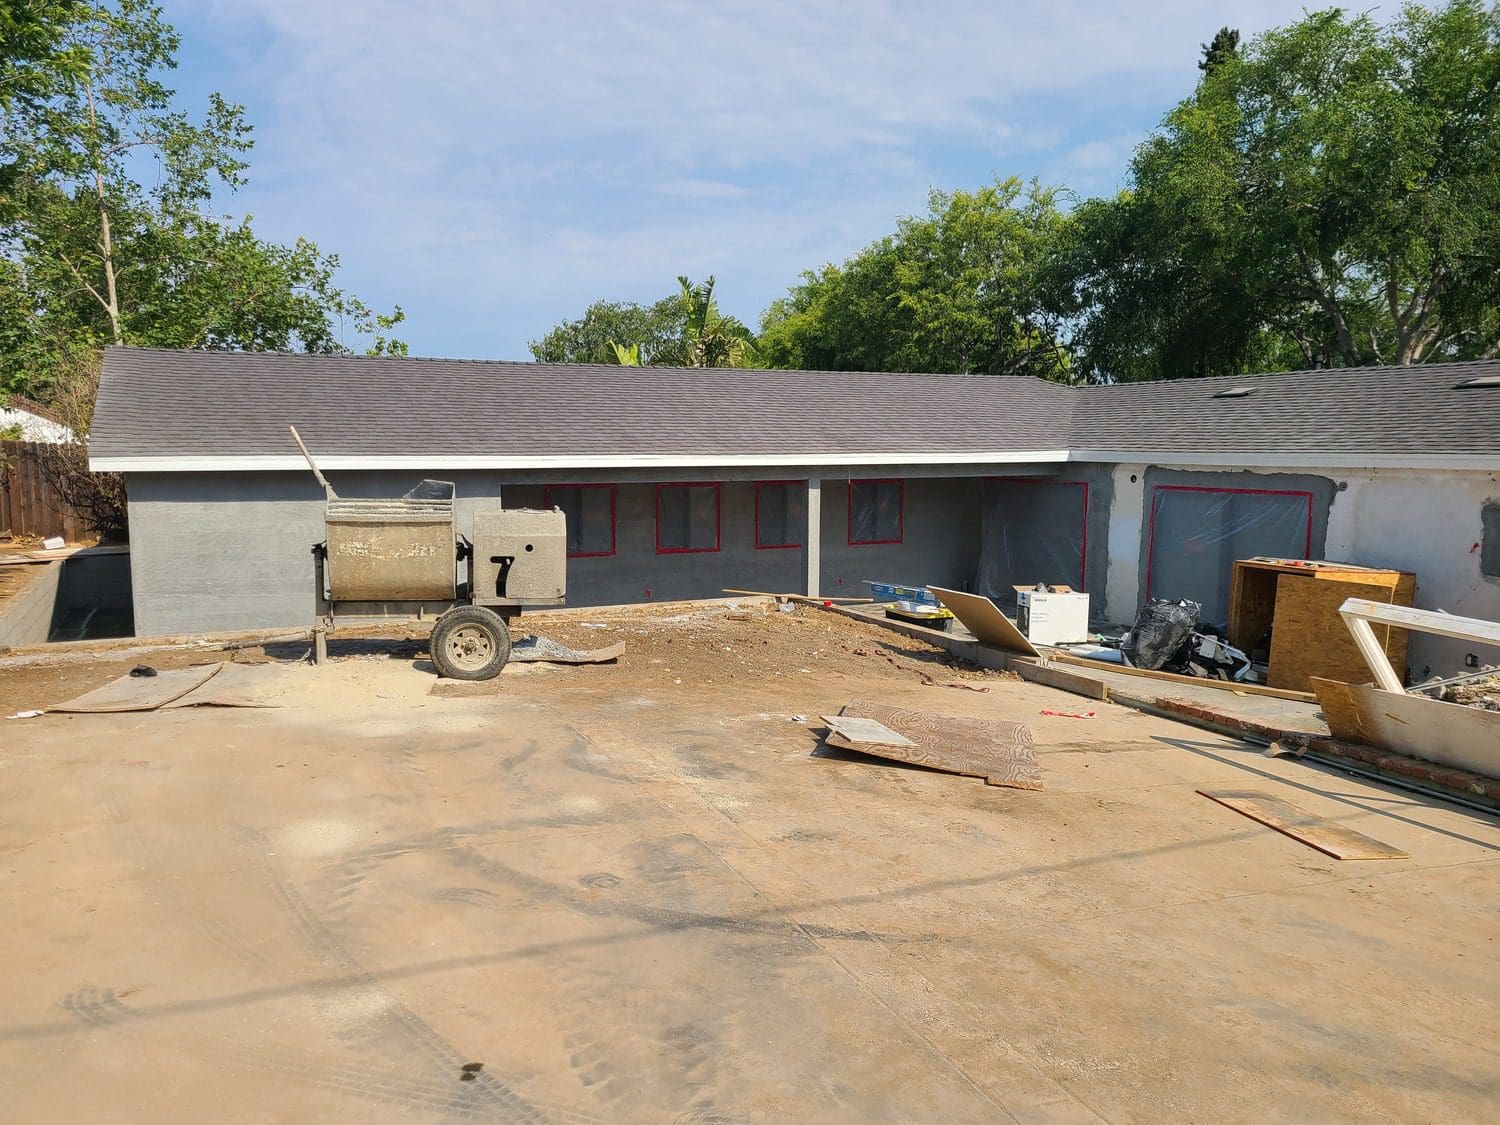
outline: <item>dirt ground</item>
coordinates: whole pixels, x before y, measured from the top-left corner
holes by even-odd
[[[0,722],[0,915],[12,969],[0,978],[0,1121],[235,1121],[382,1120],[661,1121],[1485,1120],[1500,1100],[1500,984],[1494,971],[1500,927],[1500,829],[1492,819],[1262,753],[1178,724],[945,662],[920,642],[819,611],[716,607],[567,612],[532,622],[545,636],[584,648],[626,641],[618,666],[510,666],[488,695],[438,697],[421,642],[338,644],[322,669],[292,662],[306,646],[284,644],[235,656],[271,664],[273,708],[44,717]],[[1038,794],[818,748],[816,717],[858,698],[1031,725],[1048,787]],[[1196,795],[1205,787],[1263,790],[1410,852],[1411,859],[1339,862]],[[2,713],[56,702],[145,660],[161,668],[219,657],[194,651],[0,667]]]

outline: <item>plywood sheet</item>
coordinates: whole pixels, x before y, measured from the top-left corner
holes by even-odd
[[[907,746],[849,741],[832,730],[825,741],[831,746],[967,776],[983,777],[988,784],[1033,790],[1044,788],[1029,728],[1022,723],[949,716],[855,700],[840,710],[841,717],[873,719],[901,735],[912,744]]]
[[[1409,858],[1409,854],[1333,821],[1312,815],[1280,798],[1259,790],[1197,790],[1200,794],[1323,853],[1341,860]]]
[[[1270,654],[1268,682],[1272,687],[1303,691],[1309,690],[1312,676],[1353,683],[1368,683],[1373,675],[1337,610],[1349,597],[1389,601],[1393,586],[1322,577],[1313,578],[1282,574],[1277,585],[1275,616]],[[1375,626],[1376,633],[1399,672],[1405,668],[1405,630],[1393,630],[1400,635],[1391,638],[1391,626]]]
[[[113,713],[156,710],[169,704],[202,686],[219,672],[222,664],[212,663],[184,668],[160,671],[157,675],[138,677],[124,675],[99,688],[49,708],[53,712],[76,713]]]
[[[1016,624],[1003,614],[990,598],[979,595],[931,586],[927,587],[981,643],[1030,656],[1040,656],[1039,652],[1020,631]]]
[[[1446,702],[1419,695],[1389,692],[1370,685],[1341,684],[1319,679],[1313,683],[1333,737],[1500,779],[1500,713]]]

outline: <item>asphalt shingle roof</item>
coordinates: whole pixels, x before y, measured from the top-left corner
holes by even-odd
[[[1386,367],[1074,388],[1030,378],[874,373],[645,368],[487,361],[109,348],[90,442],[93,459],[295,456],[286,427],[294,423],[318,456],[608,457],[612,456],[805,457],[811,465],[830,455],[946,454],[984,456],[1065,450],[1201,454],[1207,464],[1224,454],[1306,454],[1314,466],[1320,454],[1500,457],[1500,388],[1454,390],[1465,377],[1500,374],[1500,363]],[[1214,398],[1216,391],[1251,387],[1246,398]]]

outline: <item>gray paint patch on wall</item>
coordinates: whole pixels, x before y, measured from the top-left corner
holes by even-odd
[[[1480,566],[1482,577],[1500,580],[1500,501],[1490,500],[1481,507],[1482,530],[1481,535]]]

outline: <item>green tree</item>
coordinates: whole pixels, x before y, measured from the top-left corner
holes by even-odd
[[[531,341],[530,349],[535,359],[541,362],[611,364],[618,362],[613,344],[637,345],[643,362],[652,363],[655,355],[676,344],[681,332],[681,310],[677,297],[666,297],[650,305],[623,302],[599,301],[589,306],[580,318],[561,322],[540,339]]]
[[[1079,350],[1092,377],[1135,378],[1236,372],[1249,367],[1396,364],[1496,355],[1500,333],[1500,15],[1476,0],[1455,0],[1438,9],[1408,6],[1388,27],[1334,8],[1264,35],[1238,54],[1207,67],[1194,95],[1177,106],[1134,156],[1130,192],[1080,209],[1059,274],[1071,275],[1053,306],[1081,319]]]
[[[678,277],[679,292],[646,306],[630,302],[599,301],[589,306],[582,317],[560,323],[540,339],[529,343],[534,358],[542,362],[672,366],[739,367],[754,365],[756,355],[753,335],[739,319],[720,313],[714,295],[715,280],[711,276],[705,284],[695,285],[685,277]]]
[[[932,192],[928,215],[901,219],[896,233],[873,244],[843,264],[804,275],[803,282],[770,308],[763,320],[760,344],[763,358],[773,366],[847,370],[879,370],[1038,375],[1061,380],[1069,377],[1070,357],[1060,341],[1062,319],[1038,301],[1039,285],[1065,223],[1055,190],[1009,178],[973,192]]]
[[[1240,31],[1222,26],[1210,43],[1201,45],[1203,58],[1198,62],[1198,68],[1205,73],[1211,72],[1219,66],[1237,57],[1240,40]]]
[[[374,336],[374,348],[399,352],[404,346],[386,335],[402,313],[381,317],[333,283],[338,260],[304,239],[289,247],[260,241],[246,219],[233,221],[212,212],[214,194],[242,184],[251,135],[240,108],[213,94],[201,121],[180,112],[161,77],[174,66],[179,38],[150,0],[118,0],[112,3],[32,5],[53,17],[44,63],[32,63],[24,97],[11,97],[0,116],[0,167],[9,168],[0,240],[0,388],[40,393],[57,374],[78,369],[77,356],[105,343],[230,348],[298,348],[317,351],[343,350],[349,334]]]

